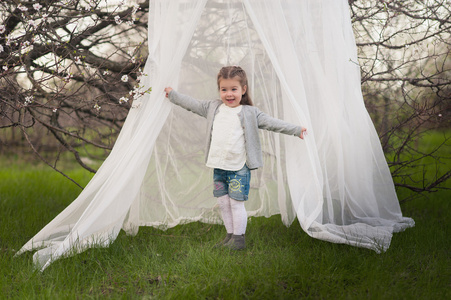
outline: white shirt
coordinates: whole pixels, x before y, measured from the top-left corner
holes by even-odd
[[[206,162],[207,167],[223,169],[223,170],[236,171],[241,169],[244,165],[246,161],[246,155],[244,133],[238,114],[241,112],[242,106],[233,107],[229,107],[224,104],[219,106],[218,111],[214,119],[212,133],[210,150],[208,155],[207,164]]]

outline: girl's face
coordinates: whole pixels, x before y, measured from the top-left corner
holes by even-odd
[[[239,81],[236,77],[231,79],[220,79],[219,89],[220,97],[223,103],[229,107],[235,107],[239,106],[242,98],[242,95],[245,94],[247,87],[246,85],[242,87]]]

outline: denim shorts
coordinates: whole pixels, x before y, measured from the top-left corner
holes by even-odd
[[[250,186],[251,173],[249,168],[245,164],[243,168],[237,171],[230,171],[219,169],[214,169],[214,188],[213,195],[216,197],[220,197],[228,194],[230,198],[235,200],[244,201],[248,200],[248,197]]]

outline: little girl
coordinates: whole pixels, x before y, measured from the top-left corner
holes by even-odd
[[[227,237],[216,246],[225,246],[234,250],[240,250],[245,248],[245,234],[247,223],[247,215],[244,204],[248,198],[251,174],[250,170],[259,168],[263,166],[261,146],[258,132],[259,128],[291,135],[297,136],[303,139],[307,129],[270,117],[253,106],[249,93],[247,76],[243,69],[237,66],[228,66],[221,69],[217,77],[217,82],[220,96],[220,100],[200,101],[178,93],[170,87],[165,88],[166,96],[171,102],[197,114],[207,119],[206,165],[214,169],[214,186],[213,195],[217,197],[224,224],[227,231]]]

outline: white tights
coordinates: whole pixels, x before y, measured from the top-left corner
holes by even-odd
[[[244,205],[244,201],[238,201],[230,198],[229,195],[223,195],[225,196],[218,197],[218,201],[223,220],[228,234],[241,235],[245,234],[247,223],[247,213]]]

